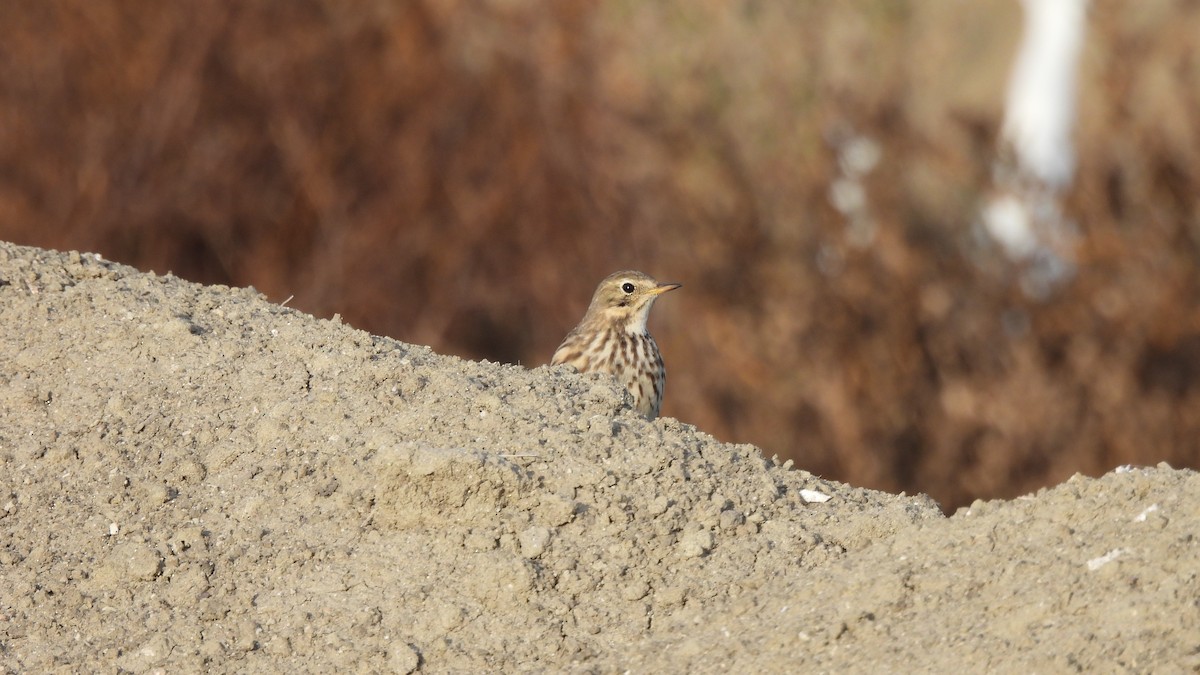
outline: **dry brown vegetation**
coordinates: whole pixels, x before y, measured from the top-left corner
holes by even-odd
[[[464,356],[540,365],[579,316],[596,281],[614,269],[631,266],[686,285],[657,306],[652,324],[671,370],[665,412],[726,439],[751,442],[829,477],[876,488],[928,492],[949,508],[979,497],[1012,496],[1080,472],[1096,474],[1128,462],[1200,467],[1200,54],[1200,5],[1184,0],[1094,1],[1082,76],[1079,173],[1066,207],[1082,231],[1078,277],[1044,301],[1023,296],[1014,269],[976,235],[976,212],[987,191],[1007,73],[1019,26],[1017,3],[855,1],[830,3],[428,1],[76,2],[0,3],[0,238],[47,247],[95,251],[115,260],[208,283],[255,286],[275,299],[324,317],[338,312],[353,326]],[[867,178],[868,226],[854,225],[830,205],[829,186],[840,174],[839,153],[864,138],[883,151]]]

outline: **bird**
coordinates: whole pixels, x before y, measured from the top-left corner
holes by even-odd
[[[659,348],[647,329],[648,315],[657,298],[664,293],[682,287],[680,283],[660,283],[648,275],[637,271],[619,271],[610,275],[599,283],[582,320],[564,339],[553,355],[551,365],[569,364],[582,373],[598,372],[612,374],[625,386],[632,396],[634,407],[645,418],[652,420],[658,416],[662,403],[665,381],[665,369]]]

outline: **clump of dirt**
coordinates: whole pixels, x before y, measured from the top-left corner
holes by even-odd
[[[1200,666],[1200,624],[1195,613],[1199,477],[1163,466],[1080,479],[1012,502],[980,502],[947,519],[930,499],[847,487],[763,457],[753,446],[725,444],[669,417],[648,423],[633,412],[623,391],[603,376],[459,360],[270,303],[254,290],[201,286],[75,254],[2,245],[0,256],[0,664],[10,671],[84,670],[557,671],[855,670],[882,665],[1037,670]]]

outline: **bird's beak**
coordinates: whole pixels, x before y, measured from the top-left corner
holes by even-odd
[[[679,283],[661,283],[654,288],[647,291],[651,294],[656,296],[675,289],[679,288],[683,285]]]

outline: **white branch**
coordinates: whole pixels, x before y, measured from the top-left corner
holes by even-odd
[[[1061,189],[1071,182],[1075,164],[1072,136],[1075,119],[1077,67],[1085,29],[1087,0],[1022,0],[1025,14],[1024,35],[1016,60],[1008,91],[1007,106],[1002,136],[1014,149],[1020,169],[1050,188]]]

